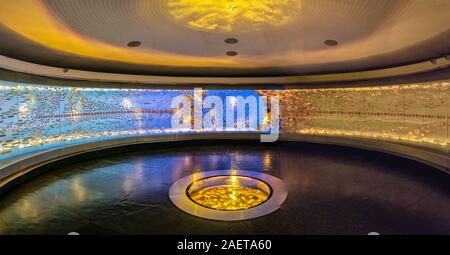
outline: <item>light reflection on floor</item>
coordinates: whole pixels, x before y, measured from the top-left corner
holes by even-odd
[[[45,233],[64,234],[74,231],[84,234],[118,234],[122,233],[145,234],[321,234],[364,234],[375,231],[384,234],[415,233],[450,233],[450,195],[449,178],[426,166],[376,153],[356,151],[344,148],[312,145],[278,145],[270,147],[229,145],[214,146],[181,146],[177,148],[134,152],[85,161],[70,165],[33,179],[0,198],[0,234],[41,234]],[[267,216],[247,221],[231,222],[219,222],[196,218],[177,209],[169,200],[168,193],[171,183],[197,171],[235,169],[264,172],[283,179],[290,194],[280,210]]]

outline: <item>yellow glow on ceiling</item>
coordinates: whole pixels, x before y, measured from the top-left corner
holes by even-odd
[[[0,20],[1,24],[31,41],[52,49],[81,56],[104,60],[117,61],[138,64],[152,64],[178,66],[190,66],[199,67],[219,65],[229,65],[240,66],[229,58],[214,58],[183,55],[147,49],[131,49],[126,46],[120,47],[96,40],[79,34],[71,30],[54,16],[45,5],[42,0],[15,0],[13,1],[0,1]]]
[[[171,16],[179,23],[195,29],[223,32],[233,32],[256,31],[270,27],[275,27],[287,24],[291,19],[297,15],[300,7],[299,0],[204,0],[167,0],[167,8]]]

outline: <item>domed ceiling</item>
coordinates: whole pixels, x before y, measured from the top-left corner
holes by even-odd
[[[15,0],[11,1],[0,1],[0,54],[21,60],[53,66],[75,69],[112,72],[183,76],[265,76],[332,73],[375,69],[413,63],[450,53],[450,1],[444,0],[230,0],[51,0]]]

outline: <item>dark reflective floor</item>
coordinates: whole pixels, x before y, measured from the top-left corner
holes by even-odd
[[[178,146],[171,148],[117,154],[92,160],[87,160],[51,171],[27,182],[0,198],[0,234],[64,234],[74,231],[84,234],[302,234],[366,234],[371,231],[383,234],[424,234],[439,233],[450,234],[450,177],[431,168],[417,163],[381,154],[338,147],[306,144],[283,144],[267,146],[253,145],[227,145]],[[251,220],[236,222],[221,222],[202,219],[184,213],[171,204],[168,195],[169,186],[178,179],[197,171],[219,170],[232,169],[264,172],[283,179],[289,191],[288,197],[281,209],[269,215]]]

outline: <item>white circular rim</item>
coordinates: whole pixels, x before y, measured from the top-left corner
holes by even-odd
[[[235,221],[251,219],[263,216],[271,213],[277,210],[285,200],[287,196],[287,191],[282,180],[273,176],[264,173],[258,172],[239,170],[215,170],[196,173],[180,179],[173,183],[169,191],[169,197],[173,204],[180,209],[185,212],[195,216],[211,220],[226,221]],[[222,175],[233,175],[251,177],[264,181],[271,187],[272,193],[268,200],[261,204],[251,208],[243,210],[229,211],[211,209],[200,205],[191,200],[188,196],[186,191],[190,184],[200,179]]]

